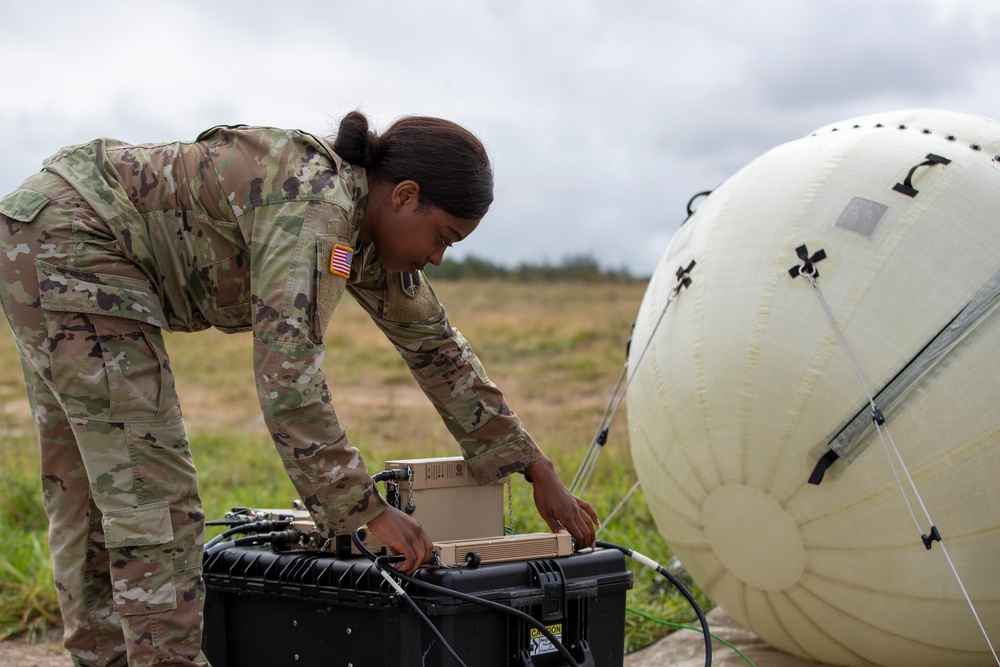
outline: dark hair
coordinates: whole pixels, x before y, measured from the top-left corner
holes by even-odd
[[[411,179],[420,185],[421,203],[426,201],[459,218],[482,219],[493,200],[493,174],[488,155],[482,143],[469,131],[450,121],[434,117],[410,116],[399,119],[380,135],[370,131],[367,118],[359,111],[352,111],[341,120],[333,146],[334,151],[348,163],[367,168],[370,180],[395,183]]]

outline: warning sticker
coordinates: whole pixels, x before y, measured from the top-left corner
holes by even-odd
[[[534,656],[558,651],[551,641],[539,630],[535,628],[530,628],[530,655]],[[555,637],[558,641],[562,642],[562,624],[557,624],[546,627]]]

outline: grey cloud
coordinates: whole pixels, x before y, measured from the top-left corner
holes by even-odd
[[[632,0],[612,4],[595,0],[491,0],[475,3],[434,0],[418,3],[385,0],[316,10],[307,21],[274,19],[273,3],[255,0],[210,3],[178,2],[123,14],[114,1],[64,2],[43,14],[31,3],[0,7],[0,35],[11,48],[34,56],[32,72],[0,60],[0,75],[21,93],[0,97],[0,190],[9,190],[58,147],[108,134],[129,141],[189,139],[212,124],[244,122],[296,127],[326,134],[346,111],[361,107],[379,128],[409,112],[444,116],[468,126],[484,140],[497,168],[497,202],[479,231],[455,250],[509,263],[550,260],[588,252],[609,266],[632,266],[639,273],[652,271],[694,193],[715,187],[768,149],[845,118],[899,108],[934,106],[999,117],[989,47],[1000,15],[983,2],[914,0],[811,2],[791,0],[671,2]],[[78,37],[80,24],[160,45],[172,44],[182,31],[191,49],[179,48],[145,62],[146,70],[108,63],[106,53]]]

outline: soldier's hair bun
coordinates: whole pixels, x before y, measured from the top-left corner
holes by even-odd
[[[493,200],[493,172],[486,149],[472,133],[453,122],[434,117],[410,116],[398,119],[380,135],[370,131],[367,118],[359,111],[352,111],[343,118],[333,143],[334,152],[350,164],[366,168],[369,181],[397,184],[405,180],[414,180],[420,187],[420,201],[432,204],[457,217],[478,220],[485,215]]]
[[[352,111],[341,120],[333,146],[334,151],[342,158],[352,164],[367,168],[373,167],[378,158],[379,138],[375,133],[369,130],[369,124],[365,115],[358,111]]]

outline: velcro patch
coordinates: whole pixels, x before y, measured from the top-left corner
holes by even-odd
[[[329,268],[330,273],[341,276],[345,278],[350,278],[351,264],[353,259],[354,249],[340,244],[336,244],[331,252]]]

